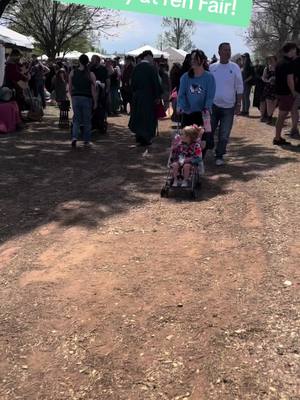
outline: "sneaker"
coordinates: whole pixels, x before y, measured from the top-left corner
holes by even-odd
[[[84,147],[87,148],[91,148],[92,146],[93,145],[89,142],[84,142]]]
[[[149,149],[147,149],[142,153],[142,157],[146,158],[144,157],[150,157],[150,154]]]
[[[279,138],[281,139],[273,139],[273,145],[283,146],[284,145],[291,145],[291,143],[287,141],[283,138]]]
[[[174,181],[172,185],[172,187],[178,187],[179,185],[178,180],[176,179],[174,179]]]
[[[217,158],[216,161],[216,166],[221,166],[225,164],[225,160],[224,162],[223,158]]]
[[[300,139],[300,134],[298,129],[292,129],[290,133],[290,137],[294,139]]]
[[[71,144],[72,148],[76,148],[77,142],[77,140],[75,139],[73,139]]]
[[[186,188],[190,185],[189,184],[188,180],[183,180],[181,186],[181,187]]]

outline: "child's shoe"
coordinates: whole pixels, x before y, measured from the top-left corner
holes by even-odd
[[[172,186],[173,187],[178,187],[179,185],[178,180],[176,179],[174,179]]]
[[[183,180],[181,186],[181,187],[186,188],[190,185],[189,184],[188,180]]]

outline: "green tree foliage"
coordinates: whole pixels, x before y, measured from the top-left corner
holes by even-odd
[[[119,12],[106,9],[94,9],[82,5],[68,4],[64,4],[60,2],[51,0],[16,0],[8,7],[3,15],[3,19],[7,21],[11,27],[19,32],[31,37],[35,40],[37,47],[43,51],[50,59],[54,59],[57,54],[69,48],[75,44],[77,48],[79,44],[86,46],[81,51],[85,50],[88,39],[96,34],[108,35],[111,28],[119,26]],[[73,46],[72,50],[76,50]]]
[[[74,51],[78,51],[84,53],[88,52],[92,50],[92,45],[90,37],[84,33],[79,36],[73,38],[63,46],[62,52]]]

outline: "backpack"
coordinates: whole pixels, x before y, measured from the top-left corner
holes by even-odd
[[[12,100],[13,98],[13,90],[7,87],[1,87],[0,90],[0,102],[8,102]]]

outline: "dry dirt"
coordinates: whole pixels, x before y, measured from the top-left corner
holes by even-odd
[[[98,138],[91,150],[70,151],[68,132],[59,131],[53,109],[42,122],[30,125],[23,133],[0,137],[0,238],[0,400],[7,400],[257,400],[300,400],[299,296],[300,224],[300,148],[297,142],[285,149],[272,147],[273,128],[260,123],[257,118],[236,118],[227,166],[215,168],[211,154],[206,163],[207,174],[198,201],[191,201],[183,195],[161,199],[159,193],[165,178],[171,121],[160,122],[161,136],[157,138],[149,157],[144,158],[127,129],[127,117],[110,118],[109,135]]]

